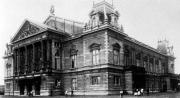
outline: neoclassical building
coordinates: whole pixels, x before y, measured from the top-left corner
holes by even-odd
[[[79,95],[102,95],[119,94],[121,90],[130,94],[132,94],[134,90],[142,88],[151,92],[162,92],[175,90],[179,81],[176,74],[174,72],[174,62],[175,58],[173,54],[172,47],[168,47],[168,40],[158,41],[157,49],[151,47],[130,37],[124,32],[123,27],[118,24],[119,14],[112,5],[104,1],[92,5],[93,7],[89,14],[90,21],[86,24],[60,18],[54,15],[53,8],[51,11],[51,15],[42,23],[33,22],[29,20],[25,20],[22,25],[7,46],[7,51],[4,57],[5,61],[5,95],[26,95],[33,90],[34,95],[41,95],[41,96],[70,94]]]

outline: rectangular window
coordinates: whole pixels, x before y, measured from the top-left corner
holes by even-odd
[[[121,77],[119,76],[114,76],[114,85],[120,85],[121,79]]]
[[[61,69],[60,66],[60,57],[55,57],[55,69]]]
[[[77,80],[78,79],[74,78],[72,80],[72,90],[77,90]]]
[[[95,65],[99,64],[99,50],[93,50],[92,53],[92,59],[93,63],[92,61],[93,65]]]
[[[100,77],[98,76],[92,76],[91,79],[91,83],[92,85],[96,85],[100,84]]]
[[[115,49],[113,51],[113,60],[115,65],[119,65],[119,59],[120,55],[119,57],[119,51]]]
[[[10,85],[10,83],[6,83],[6,89],[9,90],[10,88],[11,83]]]
[[[18,82],[16,80],[14,83],[14,89],[15,91],[19,90]]]
[[[11,75],[11,67],[9,65],[7,68],[7,77],[10,77]]]
[[[76,67],[77,59],[77,55],[73,55],[72,54],[71,59],[72,68],[75,68]]]

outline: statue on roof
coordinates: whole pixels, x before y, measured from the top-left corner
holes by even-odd
[[[55,12],[54,5],[52,5],[50,9],[50,14],[54,16],[55,15],[54,12]]]

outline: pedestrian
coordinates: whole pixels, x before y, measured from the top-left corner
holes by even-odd
[[[65,95],[68,95],[68,90],[66,90],[65,93]]]
[[[149,95],[149,88],[147,88],[147,95]]]
[[[141,95],[143,95],[144,89],[142,87],[140,91],[141,93]]]
[[[30,91],[29,94],[30,97],[33,97],[33,91]]]
[[[71,96],[73,96],[73,89],[71,89]]]
[[[123,98],[123,91],[120,91],[120,98]]]
[[[137,94],[139,97],[141,93],[139,89],[138,89]]]

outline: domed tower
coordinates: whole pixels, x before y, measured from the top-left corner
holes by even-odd
[[[90,18],[89,24],[88,22],[87,26],[90,26],[92,28],[106,24],[112,25],[113,26],[119,28],[119,29],[123,29],[122,27],[120,28],[119,27],[118,23],[119,15],[118,11],[115,10],[112,4],[107,3],[109,2],[104,1],[94,4],[93,5],[92,11],[91,9],[89,16]]]
[[[158,43],[157,50],[162,53],[165,54],[167,54],[167,49],[169,42],[166,40],[161,40],[163,41],[158,41]]]
[[[169,41],[165,40],[161,40],[163,41],[158,41],[158,43],[157,50],[162,53],[167,55],[167,59],[168,65],[167,67],[168,73],[174,73],[174,63],[175,59],[173,50],[173,46],[169,46]]]

